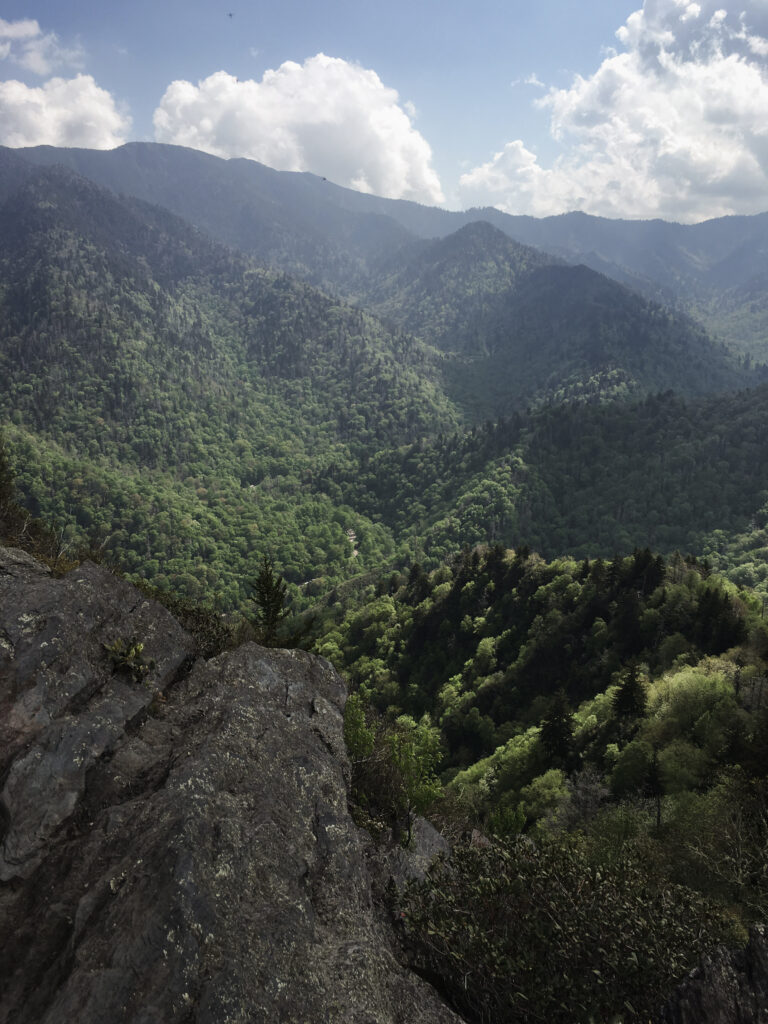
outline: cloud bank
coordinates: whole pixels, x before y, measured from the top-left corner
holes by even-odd
[[[154,115],[155,140],[187,146],[223,157],[249,157],[281,170],[310,171],[353,189],[394,198],[412,199],[427,203],[440,203],[444,199],[438,176],[431,166],[432,154],[428,143],[412,124],[413,107],[400,105],[398,92],[384,85],[374,71],[321,53],[300,64],[289,61],[265,73],[261,81],[241,81],[221,70],[196,84],[176,80],[167,89]]]
[[[709,0],[647,0],[616,33],[624,52],[610,52],[592,77],[577,76],[569,89],[551,89],[535,103],[549,115],[552,134],[564,150],[551,166],[545,168],[521,140],[511,141],[490,160],[460,177],[460,196],[467,205],[494,205],[511,213],[554,214],[576,209],[607,216],[661,217],[684,221],[768,209],[768,3],[764,0],[748,0],[732,12]]]
[[[11,147],[42,145],[104,149],[115,147],[125,142],[130,126],[130,118],[119,110],[111,94],[98,86],[91,76],[78,73],[74,78],[52,77],[40,86],[30,86],[16,79],[0,81],[0,144]],[[83,54],[80,47],[63,47],[55,33],[44,33],[35,19],[26,19],[10,22],[0,18],[0,60],[34,75],[49,76],[57,69],[81,67]]]
[[[101,149],[113,148],[125,143],[131,120],[118,110],[110,93],[99,87],[91,76],[81,74],[72,79],[52,78],[39,87],[30,87],[17,80],[0,82],[0,144],[12,147],[44,145]]]

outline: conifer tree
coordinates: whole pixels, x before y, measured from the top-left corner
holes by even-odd
[[[275,573],[273,559],[265,553],[262,557],[260,569],[253,585],[254,595],[253,600],[256,607],[255,621],[260,633],[260,639],[263,646],[272,647],[277,645],[278,628],[287,613],[285,607],[286,585],[282,577]]]
[[[645,688],[640,679],[636,663],[632,662],[629,667],[627,674],[613,700],[613,712],[618,716],[630,718],[640,718],[645,714],[647,702]]]
[[[568,762],[572,754],[573,732],[573,714],[564,691],[560,689],[552,698],[546,715],[541,724],[540,739],[542,746],[553,762],[564,764]]]

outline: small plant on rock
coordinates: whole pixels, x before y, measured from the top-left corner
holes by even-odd
[[[134,683],[145,682],[148,674],[155,666],[154,660],[145,662],[143,658],[144,643],[134,636],[129,639],[119,638],[111,644],[103,644],[111,662],[113,672],[129,675]]]

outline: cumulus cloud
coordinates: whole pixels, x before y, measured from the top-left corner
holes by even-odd
[[[130,118],[118,109],[111,94],[98,86],[91,76],[81,74],[72,79],[52,78],[40,87],[30,87],[17,80],[0,82],[0,143],[10,147],[19,147],[39,145],[109,149],[123,144],[130,126]]]
[[[300,64],[289,61],[265,73],[261,81],[241,81],[221,70],[196,84],[176,80],[167,89],[154,115],[155,138],[159,141],[193,147],[223,157],[249,157],[281,170],[311,171],[338,183],[364,192],[431,203],[444,201],[439,179],[431,164],[431,147],[413,125],[414,108],[400,103],[397,91],[384,85],[374,71],[321,53]]]
[[[10,22],[0,18],[0,59],[8,60],[26,70],[41,76],[46,76],[61,68],[81,68],[83,55],[80,46],[64,47],[55,33],[44,33],[35,19],[26,19]]]
[[[743,0],[737,11],[728,11],[710,0],[647,0],[616,33],[624,52],[608,54],[592,77],[577,76],[568,89],[551,89],[535,103],[549,115],[552,136],[561,143],[562,153],[550,166],[543,166],[521,140],[512,141],[486,163],[465,173],[460,180],[462,200],[475,205],[491,203],[512,213],[552,214],[574,209],[610,216],[662,217],[684,221],[768,209],[768,4],[763,0]]]

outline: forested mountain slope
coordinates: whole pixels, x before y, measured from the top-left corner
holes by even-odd
[[[255,257],[258,261],[286,271],[319,286],[347,294],[359,287],[367,276],[369,261],[383,252],[392,252],[415,236],[387,215],[346,209],[333,198],[344,190],[313,175],[277,171],[251,160],[225,160],[183,147],[145,143],[132,143],[110,151],[98,151],[44,147],[14,151],[33,164],[63,166],[119,194],[130,195],[171,210],[216,239]]]
[[[111,193],[61,168],[34,169],[6,159],[9,196],[0,210],[0,408],[19,485],[31,508],[55,521],[64,546],[86,540],[117,555],[126,569],[196,597],[207,595],[229,608],[246,602],[254,558],[269,549],[290,582],[314,589],[424,553],[433,565],[465,542],[527,543],[544,553],[610,554],[639,545],[721,554],[723,568],[749,561],[752,582],[762,582],[764,559],[746,539],[729,555],[727,533],[750,534],[765,501],[764,392],[687,406],[669,396],[625,408],[598,403],[669,388],[688,393],[731,386],[751,378],[693,326],[586,268],[556,264],[481,222],[439,241],[412,243],[381,277],[379,296],[391,326],[217,244],[166,210]],[[580,407],[488,423],[500,413],[565,400]],[[442,354],[390,322],[399,320],[446,349]],[[461,427],[473,419],[488,424],[464,437]]]
[[[357,530],[360,567],[392,543],[337,502],[314,492],[306,477],[324,465],[351,465],[357,454],[457,425],[457,414],[441,393],[435,357],[417,342],[287,277],[254,267],[246,258],[213,243],[166,211],[117,197],[61,169],[50,169],[30,180],[0,209],[0,416],[10,424],[19,482],[35,509],[92,535],[94,542],[120,552],[126,566],[169,586],[178,576],[184,588],[227,595],[228,602],[242,600],[252,552],[270,547],[294,580],[329,572],[344,574],[354,564],[347,529]]]
[[[415,243],[382,260],[361,302],[380,316],[453,355],[446,374],[453,397],[474,406],[482,419],[484,398],[486,415],[557,398],[627,397],[672,387],[681,393],[692,394],[732,389],[750,383],[755,377],[687,317],[669,312],[588,268],[561,263],[532,248],[520,245],[489,224],[477,221],[442,239]]]
[[[333,287],[392,324],[462,358],[445,368],[449,390],[474,419],[483,419],[561,392],[567,397],[576,389],[615,398],[670,387],[687,394],[746,385],[752,378],[687,319],[666,312],[587,269],[568,266],[514,242],[485,223],[472,223],[441,240],[416,242],[391,217],[339,208],[333,200],[344,191],[310,176],[276,172],[249,161],[226,161],[177,147],[137,144],[106,152],[45,149],[21,152],[42,160],[61,159],[113,188],[166,204],[212,235],[255,255],[259,260]]]
[[[260,259],[347,295],[356,292],[370,275],[370,260],[382,251],[391,253],[410,239],[443,237],[474,221],[485,220],[519,242],[536,247],[572,263],[582,263],[660,301],[673,304],[696,315],[705,327],[742,352],[748,352],[759,361],[766,361],[768,325],[765,282],[762,275],[768,252],[768,214],[720,218],[692,226],[658,221],[611,220],[576,212],[545,218],[512,216],[491,208],[454,212],[358,193],[312,175],[277,172],[249,160],[224,160],[183,148],[149,143],[133,143],[108,152],[40,147],[17,151],[23,159],[42,164],[62,163],[105,186],[166,206],[210,233],[214,237],[252,253]]]
[[[501,543],[516,547],[524,544],[549,557],[566,552],[580,557],[607,556],[644,545],[668,554],[678,549],[708,557],[723,571],[733,571],[738,581],[766,588],[766,524],[768,520],[768,386],[738,394],[686,401],[669,394],[652,396],[635,404],[567,405],[544,410],[532,416],[516,416],[466,433],[380,453],[349,478],[336,474],[336,481],[353,504],[368,515],[375,515],[398,536],[412,535],[419,557],[434,565],[464,543]]]
[[[650,951],[634,960],[616,946],[640,920],[668,951],[659,960],[671,968],[675,935],[688,928],[710,935],[724,926],[764,919],[768,909],[764,854],[768,840],[767,721],[764,697],[768,637],[759,602],[712,577],[704,564],[677,556],[667,561],[646,550],[611,560],[543,560],[523,549],[513,553],[498,546],[461,554],[429,575],[415,565],[407,576],[394,576],[318,643],[318,648],[349,676],[354,690],[346,716],[356,782],[373,817],[386,809],[386,795],[375,788],[387,728],[405,730],[439,745],[445,795],[432,812],[502,839],[459,848],[449,863],[435,868],[406,904],[408,935],[418,959],[474,1020],[609,1020],[621,1001],[609,991],[616,985],[623,991],[621,1020],[655,1020],[653,997],[639,976],[656,958]],[[533,943],[542,958],[556,952],[567,996],[535,955],[523,966],[517,952]],[[471,997],[455,984],[455,964],[465,972]],[[579,944],[579,968],[568,953]]]

